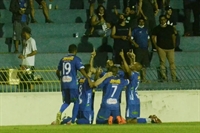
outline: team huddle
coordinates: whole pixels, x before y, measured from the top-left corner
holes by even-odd
[[[120,67],[116,66],[112,60],[108,60],[106,63],[106,70],[102,70],[101,68],[93,68],[93,61],[96,55],[95,49],[91,54],[90,63],[83,65],[80,58],[76,56],[77,50],[76,44],[70,45],[68,50],[69,54],[61,59],[59,63],[57,73],[56,71],[57,76],[61,82],[61,88],[63,100],[63,103],[58,113],[57,112],[56,120],[52,122],[53,125],[68,124],[92,124],[94,120],[94,108],[93,108],[95,92],[95,88],[101,89],[103,94],[101,103],[100,108],[97,114],[96,120],[96,124],[115,124],[138,123],[161,123],[161,120],[155,115],[151,115],[147,118],[140,118],[140,101],[137,90],[140,80],[139,72],[142,68],[142,64],[135,62],[135,55],[132,51],[125,53],[121,50],[120,54],[122,61]],[[125,118],[122,117],[120,108],[121,98],[121,92],[125,89],[126,97],[126,111]],[[65,110],[70,104],[70,103],[74,103],[71,117],[67,117],[62,118],[62,114]],[[77,79],[77,71],[80,71],[83,77]],[[126,61],[124,55],[127,54],[129,61]]]

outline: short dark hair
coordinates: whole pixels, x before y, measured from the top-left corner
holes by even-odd
[[[89,73],[90,71],[90,64],[85,64],[84,66],[85,68],[84,69],[86,73]]]
[[[166,16],[164,15],[160,15],[159,18],[160,21],[162,17],[166,18]]]
[[[75,44],[71,44],[70,46],[69,44],[68,51],[69,53],[73,53],[73,52],[77,51],[77,46]]]
[[[22,33],[25,32],[29,34],[31,34],[31,28],[27,26],[26,26],[22,28]]]
[[[145,23],[145,19],[143,17],[139,17],[141,18],[138,18],[137,22],[139,23],[140,20],[143,20]]]
[[[110,72],[112,72],[115,77],[118,73],[119,68],[116,66],[111,66],[110,68]]]

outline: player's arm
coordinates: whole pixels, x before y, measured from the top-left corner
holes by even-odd
[[[143,0],[139,0],[138,8],[139,12],[143,17],[146,21],[148,19],[143,12],[142,8]]]
[[[96,70],[93,65],[94,63],[94,57],[96,56],[96,52],[94,47],[93,49],[93,52],[91,54],[90,63],[89,61],[91,71],[93,72],[91,73],[96,73]]]
[[[89,85],[92,89],[93,85],[93,84],[90,78],[85,71],[84,68],[82,68],[79,70],[84,77],[87,78]]]
[[[94,87],[96,87],[100,84],[106,79],[112,76],[113,75],[112,72],[109,72],[107,73],[102,77],[98,79],[98,80],[94,82]]]
[[[128,65],[124,56],[123,48],[120,53],[120,55],[122,59],[125,69],[125,72],[128,73],[129,77],[131,75],[131,71]]]
[[[56,72],[56,76],[58,77],[59,81],[61,77],[60,72],[58,69]]]

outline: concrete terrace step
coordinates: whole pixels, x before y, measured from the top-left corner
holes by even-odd
[[[82,37],[78,38],[70,37],[58,37],[48,38],[50,37],[44,38],[38,37],[36,38],[35,38],[38,50],[38,52],[43,53],[56,53],[60,52],[63,53],[67,52],[67,49],[70,44],[76,44],[78,47],[78,51],[81,52],[92,52],[93,48],[100,51],[108,51],[112,52],[113,39],[109,37],[110,38],[93,37],[87,38],[89,37]],[[4,53],[9,52],[8,50],[8,46],[10,45],[5,44],[6,38],[0,38],[0,53]],[[11,47],[11,51],[14,51],[14,44],[12,43]],[[20,47],[21,49],[21,46]]]
[[[50,23],[45,24],[41,24],[40,23],[36,24],[29,24],[29,25],[32,30],[32,35],[36,37],[54,37],[56,36],[73,37],[73,34],[78,32],[80,37],[81,36],[84,35],[85,31],[86,31],[85,27],[85,23],[68,23],[58,24],[54,23],[48,24]],[[13,27],[11,23],[7,24],[4,24],[2,28],[3,32],[3,37],[12,37],[13,31]]]
[[[87,21],[87,10],[83,9],[78,10],[62,9],[63,10],[60,9],[56,10],[49,10],[49,15],[51,19],[52,20],[56,23],[81,23],[81,22],[83,23]],[[6,10],[0,10],[1,14],[0,21],[2,23],[11,23],[12,19],[12,13],[10,11]],[[41,9],[36,9],[35,12],[35,18],[38,22],[39,23],[45,23],[45,18],[43,14]]]

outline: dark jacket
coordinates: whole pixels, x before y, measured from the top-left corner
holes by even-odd
[[[16,21],[21,22],[21,18],[22,16],[19,12],[20,9],[19,0],[11,0],[9,9],[12,13],[13,14],[12,17],[12,22]],[[27,16],[27,24],[29,20],[29,14],[31,13],[31,9],[30,2],[29,0],[26,0],[26,4],[27,2],[26,7],[25,13]]]

